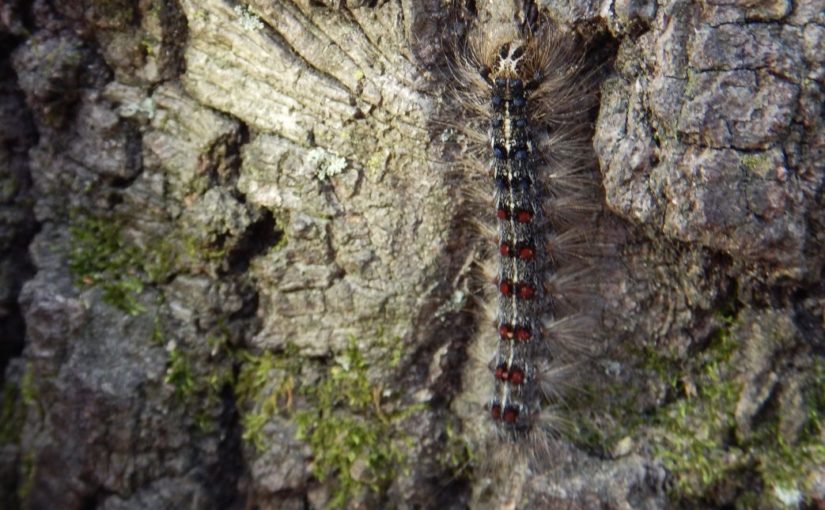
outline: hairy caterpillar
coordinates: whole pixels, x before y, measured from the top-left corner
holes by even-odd
[[[535,3],[525,2],[518,22],[491,23],[472,27],[453,68],[459,121],[449,124],[467,137],[471,159],[462,168],[471,170],[468,214],[484,235],[486,245],[480,249],[485,282],[495,283],[478,290],[494,329],[481,324],[474,354],[493,375],[482,385],[474,373],[464,385],[484,387],[488,423],[492,419],[498,437],[509,443],[527,438],[542,440],[553,417],[549,409],[570,376],[569,368],[594,330],[591,318],[581,310],[591,298],[588,280],[592,283],[591,260],[599,251],[592,238],[596,214],[600,208],[589,140],[589,117],[593,104],[594,89],[569,36],[549,20],[539,16]]]

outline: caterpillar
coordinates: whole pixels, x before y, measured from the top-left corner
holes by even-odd
[[[480,326],[475,356],[491,374],[484,406],[498,438],[512,444],[526,438],[541,439],[555,420],[551,410],[571,374],[569,368],[595,331],[593,319],[581,310],[591,300],[592,260],[599,250],[592,238],[600,205],[589,137],[594,88],[571,38],[548,18],[540,16],[535,3],[525,1],[514,21],[472,27],[453,66],[457,115],[464,120],[450,124],[467,138],[471,160],[463,166],[471,170],[468,213],[486,240],[481,250],[483,280],[492,284],[478,291],[492,327]],[[472,374],[467,384],[477,385],[476,374]]]

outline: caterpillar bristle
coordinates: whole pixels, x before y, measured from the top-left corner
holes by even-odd
[[[469,225],[477,235],[479,238],[484,239],[491,240],[496,238],[497,234],[496,230],[494,228],[490,223],[478,218],[472,218],[467,220]]]
[[[591,233],[586,231],[570,229],[557,234],[548,236],[545,247],[549,264],[554,267],[570,265],[574,261],[584,261],[598,254],[599,247],[593,242]]]
[[[483,189],[479,186],[471,184],[463,190],[461,194],[469,203],[473,204],[472,208],[477,209],[481,212],[483,210],[487,212],[489,211],[489,207],[484,207],[492,203],[489,197],[489,193],[485,194]],[[472,220],[473,224],[478,224],[482,223],[489,224],[489,222],[484,215],[480,217],[474,217]]]
[[[583,299],[591,297],[598,287],[598,283],[592,278],[593,274],[590,268],[585,266],[583,269],[576,270],[560,271],[549,276],[545,283],[546,291],[555,297],[555,304],[563,303],[568,306],[573,307],[577,306]]]
[[[577,314],[575,315],[568,315],[561,319],[551,319],[543,322],[543,330],[548,343],[566,352],[587,355],[592,353],[593,339],[593,333],[596,328],[596,324],[593,324],[593,318],[584,314]]]
[[[494,285],[498,283],[498,269],[494,262],[488,259],[480,263],[480,267],[482,270],[482,274],[485,281],[490,284]]]
[[[554,405],[558,407],[563,400],[564,396],[575,389],[575,384],[572,382],[575,378],[578,367],[577,363],[563,360],[558,358],[551,361],[546,360],[537,365],[537,372],[536,381],[543,398]]]
[[[593,197],[587,194],[571,194],[566,196],[562,195],[552,197],[544,207],[545,215],[555,222],[569,228],[573,224],[581,220],[582,215],[590,216],[601,211],[601,207],[597,203],[593,203]]]

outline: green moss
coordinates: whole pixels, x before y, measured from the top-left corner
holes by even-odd
[[[167,346],[168,358],[164,382],[174,389],[174,394],[180,405],[185,407],[188,415],[192,417],[194,424],[199,431],[207,433],[218,429],[214,418],[220,415],[222,404],[221,396],[224,389],[234,384],[234,354],[227,345],[228,337],[219,325],[216,333],[206,335],[206,343],[210,350],[205,353],[173,344]]]
[[[264,427],[278,412],[290,410],[293,404],[296,377],[300,370],[300,366],[296,347],[289,345],[285,352],[277,354],[270,352],[259,354],[241,351],[237,356],[240,366],[234,385],[234,391],[241,414],[243,430],[243,439],[253,445],[259,452],[265,448]]]
[[[644,414],[637,412],[633,406],[639,392],[636,388],[617,383],[604,387],[585,385],[577,397],[568,402],[572,413],[575,414],[574,425],[570,432],[570,439],[583,449],[599,456],[609,456],[615,445],[624,438],[633,435],[646,420]],[[598,414],[590,410],[599,409]]]
[[[319,383],[302,389],[311,407],[296,413],[295,420],[298,425],[298,437],[309,444],[313,452],[313,474],[321,481],[336,477],[330,507],[341,507],[366,489],[380,495],[407,466],[405,448],[412,439],[399,431],[398,423],[415,411],[417,407],[396,408],[383,404],[384,389],[370,381],[367,376],[368,364],[353,338],[337,364],[331,367]]]
[[[2,398],[0,410],[0,445],[5,444],[15,444],[19,442],[20,435],[25,418],[24,408],[20,388],[11,382],[6,382],[2,388]]]
[[[69,268],[75,276],[75,283],[80,286],[100,286],[103,290],[103,298],[105,302],[131,315],[135,315],[146,311],[137,298],[147,284],[163,282],[173,271],[176,255],[170,244],[162,240],[151,243],[152,249],[141,249],[124,241],[122,234],[123,225],[121,221],[114,219],[79,216],[73,218],[69,228],[71,235],[71,243],[69,257]]]
[[[17,494],[23,508],[29,508],[27,501],[35,482],[36,468],[34,453],[30,452],[26,452],[22,457],[20,465],[21,482],[18,486],[17,490]]]
[[[671,473],[675,482],[671,488],[671,495],[678,499],[702,499],[720,485],[743,484],[736,504],[743,505],[749,499],[767,501],[779,492],[801,490],[800,484],[815,466],[825,464],[825,447],[821,440],[824,382],[822,365],[819,361],[813,377],[819,384],[812,384],[807,396],[808,419],[801,434],[791,443],[780,432],[780,415],[759,423],[747,437],[737,440],[735,414],[742,389],[735,376],[736,368],[732,363],[737,346],[730,332],[735,320],[729,315],[719,315],[724,325],[713,336],[710,344],[689,366],[692,384],[683,387],[684,397],[659,410],[652,420],[665,432],[653,441],[654,450]],[[774,504],[780,507],[784,504],[775,498]]]
[[[151,57],[156,55],[157,51],[161,46],[161,42],[157,38],[153,36],[145,33],[141,40],[140,45],[146,55]],[[154,10],[155,6],[152,7]]]
[[[125,245],[121,235],[121,225],[117,222],[99,218],[84,217],[75,219],[69,228],[72,237],[71,250],[69,256],[69,267],[76,278],[76,285],[99,286],[103,288],[105,301],[127,313],[134,315],[143,311],[135,296],[143,291],[143,283],[139,277],[140,265],[139,261],[140,254],[137,249]]]
[[[823,435],[823,419],[825,419],[825,359],[815,358],[810,383],[804,392],[804,402],[807,413],[806,420],[798,437],[792,445],[780,431],[781,416],[776,416],[766,422],[743,444],[744,448],[755,451],[756,469],[767,486],[777,490],[799,490],[802,482],[814,466],[825,466],[825,444],[822,439]]]
[[[766,486],[774,490],[800,490],[804,480],[814,467],[825,465],[825,447],[820,440],[814,441],[801,441],[791,445],[777,432],[771,435],[769,430],[768,440],[745,445],[754,452],[755,468]]]
[[[771,169],[772,166],[771,159],[768,154],[761,152],[762,153],[746,154],[741,157],[742,164],[751,172],[761,176],[766,176]]]
[[[674,476],[675,484],[672,488],[672,495],[678,498],[700,498],[721,483],[736,483],[742,479],[759,479],[761,483],[747,483],[743,488],[740,505],[749,499],[766,501],[780,491],[796,491],[814,466],[825,464],[825,446],[818,435],[801,437],[792,445],[780,434],[778,417],[760,424],[757,429],[744,440],[738,442],[732,439],[735,427],[734,414],[739,395],[739,387],[734,383],[726,382],[719,367],[711,364],[706,369],[705,377],[696,397],[678,401],[657,417],[667,432],[656,444],[654,449]],[[812,411],[813,420],[805,425],[815,428],[821,423],[818,411]],[[778,500],[773,503],[782,506]]]
[[[166,334],[160,313],[159,314],[157,310],[153,318],[153,325],[151,337],[151,343],[156,346],[162,346],[166,337]]]
[[[352,338],[345,350],[317,381],[301,386],[302,370],[311,365],[311,361],[300,357],[297,348],[291,345],[281,353],[266,352],[255,354],[243,350],[236,353],[238,368],[234,391],[241,416],[244,440],[261,452],[267,445],[264,428],[277,414],[290,415],[297,425],[297,438],[306,442],[313,452],[312,472],[320,481],[333,480],[332,507],[339,507],[367,491],[380,496],[394,478],[406,468],[405,446],[412,440],[399,431],[399,422],[419,408],[415,406],[398,407],[381,386],[373,383],[367,375],[369,364]],[[399,338],[389,338],[379,333],[372,345],[391,368],[397,366],[403,356],[403,344]],[[455,450],[456,458],[461,454]]]
[[[20,386],[21,396],[25,405],[30,406],[36,404],[37,400],[37,389],[35,381],[34,369],[30,361],[29,362],[24,373]]]
[[[180,269],[180,258],[179,249],[170,238],[165,237],[161,239],[152,239],[147,248],[138,251],[140,268],[145,276],[144,280],[153,284],[160,284],[169,280],[174,273]]]
[[[376,340],[371,344],[377,351],[381,353],[380,357],[387,365],[391,369],[397,368],[401,362],[406,351],[404,343],[400,337],[388,335],[381,326],[378,326],[375,333]],[[354,338],[350,338],[350,348],[353,344]]]
[[[169,356],[164,382],[172,386],[174,389],[176,397],[182,400],[186,400],[192,397],[196,390],[196,386],[191,363],[183,351],[176,347],[172,347],[169,352]]]
[[[825,430],[825,359],[821,358],[816,358],[812,372],[812,380],[804,394],[808,412],[807,419],[802,431],[801,436],[801,441],[816,441],[821,438]]]
[[[659,425],[671,411],[669,407],[653,410],[639,408],[639,400],[650,400],[650,388],[659,388],[666,393],[665,401],[675,403],[691,402],[695,397],[697,377],[717,377],[713,373],[720,363],[727,363],[735,351],[737,345],[730,337],[730,329],[735,321],[739,306],[734,289],[730,301],[723,304],[714,317],[719,326],[703,351],[698,355],[685,359],[674,353],[669,353],[656,346],[649,346],[641,349],[625,348],[629,358],[626,368],[647,382],[644,386],[628,385],[625,379],[606,384],[594,383],[586,387],[569,403],[576,416],[571,438],[581,447],[596,454],[609,456],[618,442],[628,437],[632,437],[651,426]],[[688,409],[681,409],[674,412],[688,413]]]
[[[457,426],[453,422],[448,421],[445,427],[444,433],[445,435],[444,448],[439,450],[436,455],[438,463],[448,469],[452,474],[453,478],[459,478],[463,476],[472,465],[475,459],[475,455],[471,445],[464,435],[460,433]]]
[[[582,393],[573,404],[577,426],[573,439],[588,450],[609,455],[615,443],[625,437],[636,437],[636,444],[647,444],[670,472],[669,494],[672,498],[691,507],[707,507],[734,503],[737,508],[785,508],[788,500],[804,492],[803,484],[813,470],[825,464],[825,446],[822,441],[825,410],[825,364],[819,357],[801,385],[807,418],[798,434],[791,438],[783,427],[781,410],[771,409],[761,412],[759,420],[751,422],[751,429],[743,433],[737,426],[735,415],[742,391],[739,374],[742,357],[738,338],[732,333],[738,326],[739,302],[734,297],[715,314],[716,331],[699,351],[686,356],[671,354],[653,348],[627,352],[626,377],[615,383],[602,383],[593,379],[593,387]],[[654,401],[665,402],[658,407],[650,408],[641,403]],[[645,380],[639,387],[627,384],[628,380]]]
[[[286,232],[283,232],[279,237],[276,243],[269,249],[269,253],[272,254],[278,252],[282,250],[288,246],[288,238]],[[286,224],[286,222],[283,223]]]
[[[123,233],[124,224],[122,219],[73,215],[69,228],[71,239],[68,263],[78,286],[98,286],[102,288],[105,302],[131,315],[138,315],[146,310],[137,299],[146,286],[164,283],[179,269],[183,247],[172,235],[149,240],[146,247],[139,247],[124,240]],[[211,253],[199,252],[193,247],[192,252],[207,258]]]
[[[182,247],[183,255],[190,264],[196,264],[201,261],[206,262],[218,262],[224,259],[227,253],[225,248],[211,246],[207,241],[200,239],[193,235],[189,234],[183,236],[183,243]]]
[[[653,442],[654,453],[660,458],[674,477],[674,483],[671,488],[672,493],[681,497],[692,497],[703,494],[710,487],[726,476],[731,468],[730,461],[734,459],[735,453],[725,446],[735,427],[734,412],[740,387],[728,377],[729,362],[735,350],[735,344],[731,338],[730,329],[734,319],[727,312],[721,313],[716,316],[722,325],[712,337],[707,347],[697,355],[682,361],[665,359],[653,352],[647,352],[642,365],[657,374],[666,382],[671,393],[676,399],[671,403],[657,410],[648,422],[660,429]]]
[[[420,407],[414,406],[399,407],[393,397],[367,376],[369,365],[353,339],[334,365],[321,372],[321,377],[304,386],[300,384],[318,363],[300,356],[297,346],[289,345],[281,352],[267,351],[256,353],[243,349],[232,349],[228,344],[228,337],[219,325],[217,334],[207,336],[211,363],[195,363],[193,352],[176,346],[170,349],[165,382],[175,388],[175,394],[191,412],[195,426],[204,431],[213,430],[211,409],[220,404],[221,391],[231,386],[241,419],[243,440],[261,452],[269,445],[264,429],[277,415],[289,416],[297,425],[297,438],[307,442],[313,453],[312,473],[321,481],[332,480],[333,492],[331,506],[338,507],[368,491],[380,496],[394,478],[405,469],[407,459],[405,453],[411,439],[399,431],[399,423]],[[384,336],[380,331],[371,345],[390,368],[398,366],[405,352],[400,338]],[[461,471],[469,462],[469,454],[456,433],[451,448],[444,459]]]
[[[683,497],[693,497],[702,494],[738,467],[739,453],[726,445],[735,428],[734,412],[740,389],[739,385],[727,377],[727,365],[732,353],[729,328],[725,327],[719,330],[708,348],[699,356],[694,378],[688,383],[683,383],[683,397],[658,411],[652,422],[663,428],[665,433],[655,439],[654,450],[674,476],[673,493]]]

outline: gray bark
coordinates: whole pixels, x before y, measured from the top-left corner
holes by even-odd
[[[0,4],[0,126],[0,374],[4,371],[0,431],[0,507],[41,509],[382,508],[818,508],[825,503],[825,313],[823,212],[825,12],[821,0],[762,2],[542,2],[543,10],[587,41],[588,65],[600,69],[600,104],[592,138],[604,190],[603,236],[615,247],[600,268],[601,340],[582,361],[576,387],[561,414],[570,425],[546,447],[554,456],[524,465],[495,462],[470,426],[472,377],[468,343],[481,324],[469,269],[478,251],[460,199],[462,147],[438,121],[447,101],[449,44],[465,26],[443,1],[325,4],[310,1],[128,0],[47,2]],[[477,3],[479,25],[505,6]]]

